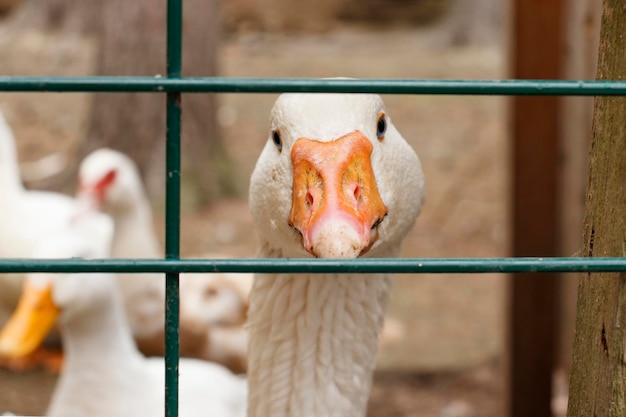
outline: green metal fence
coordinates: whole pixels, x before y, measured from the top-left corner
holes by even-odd
[[[158,272],[166,274],[165,351],[166,376],[165,381],[165,416],[178,417],[179,305],[179,274],[187,272],[252,272],[275,273],[287,272],[342,273],[358,272],[365,273],[497,273],[626,272],[626,258],[615,257],[595,258],[441,258],[329,260],[323,259],[180,259],[180,158],[181,93],[249,93],[322,92],[453,95],[559,95],[582,96],[626,96],[626,81],[500,80],[414,80],[362,79],[358,80],[338,79],[279,79],[206,77],[202,78],[181,77],[182,35],[182,0],[167,0],[167,77],[24,77],[0,76],[0,92],[118,92],[165,93],[167,112],[166,149],[165,259],[99,260],[0,259],[0,273],[31,272]]]

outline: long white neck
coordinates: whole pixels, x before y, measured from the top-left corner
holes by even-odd
[[[61,322],[65,361],[60,379],[53,396],[48,415],[53,417],[58,416],[69,417],[82,415],[99,416],[109,415],[118,416],[123,411],[141,411],[134,408],[133,397],[141,398],[141,403],[147,403],[145,396],[158,392],[152,385],[151,376],[145,372],[145,360],[136,349],[117,293],[112,293],[112,297],[96,308],[92,308],[87,312],[68,317]],[[86,397],[80,393],[90,393]]]
[[[2,189],[3,198],[0,198],[0,202],[5,198],[23,190],[21,179],[19,173],[19,168],[17,160],[17,155],[15,147],[15,139],[11,130],[2,114],[0,112],[0,189]]]
[[[158,239],[155,233],[154,228],[151,209],[147,200],[140,198],[132,204],[130,204],[123,210],[117,211],[110,213],[114,219],[115,229],[111,252],[111,257],[130,258],[155,258],[161,256]]]
[[[382,328],[391,288],[391,278],[387,275],[356,274],[352,275],[261,275],[256,277],[250,297],[249,324],[250,337],[248,374],[250,391],[248,417],[361,417],[365,415],[377,350],[377,337]]]
[[[133,335],[139,339],[150,338],[159,333],[163,327],[165,286],[163,280],[163,274],[148,273],[144,274],[133,274],[119,273],[117,281],[124,297],[124,306]],[[152,220],[152,212],[147,198],[138,193],[134,202],[126,206],[124,210],[115,211],[110,213],[113,217],[115,230],[111,248],[111,258],[156,258],[162,256]]]

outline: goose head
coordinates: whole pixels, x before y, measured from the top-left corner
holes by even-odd
[[[17,308],[0,333],[0,355],[11,357],[18,357],[29,354],[39,346],[49,331],[58,320],[69,320],[73,317],[84,314],[103,304],[110,299],[110,293],[114,288],[115,282],[110,274],[93,274],[31,273],[26,276],[23,289]],[[80,258],[107,258],[113,230],[112,220],[106,215],[95,213],[73,223],[73,229],[65,233],[48,237],[39,243],[34,253],[34,257],[43,259]]]
[[[355,258],[361,256],[388,256],[396,254],[401,240],[412,227],[424,201],[424,177],[418,157],[394,126],[380,96],[372,94],[312,94],[293,93],[280,95],[271,111],[269,137],[252,174],[249,197],[252,214],[262,242],[268,253],[285,257]]]
[[[91,153],[84,158],[79,167],[78,188],[77,198],[86,206],[112,214],[123,213],[130,210],[146,198],[144,190],[136,164],[125,154],[108,148],[101,148]]]
[[[203,327],[238,326],[245,322],[248,294],[241,291],[236,282],[250,280],[247,274],[184,274],[184,278],[181,284],[181,291],[184,295],[184,303],[181,307],[181,317],[198,322]]]

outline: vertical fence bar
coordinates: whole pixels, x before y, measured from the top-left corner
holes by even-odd
[[[180,92],[169,92],[166,99],[166,180],[165,255],[166,259],[178,259],[180,254],[180,169],[181,96]],[[179,273],[166,273],[165,339],[165,417],[178,417],[179,317]],[[167,0],[167,78],[177,78],[181,77],[182,45],[182,0]]]

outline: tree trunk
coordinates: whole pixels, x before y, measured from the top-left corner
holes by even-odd
[[[581,227],[583,223],[585,207],[585,189],[588,177],[588,151],[592,136],[593,97],[571,97],[561,97],[560,144],[560,185],[559,189],[560,247],[559,256],[577,256],[582,246],[582,238]],[[602,4],[596,0],[566,0],[564,7],[567,14],[564,62],[564,78],[576,80],[594,78],[596,73]],[[562,297],[560,304],[559,320],[561,324],[557,356],[558,360],[557,364],[568,376],[571,369],[572,347],[574,336],[578,274],[564,274],[559,281]]]
[[[579,287],[577,316],[572,369],[570,384],[568,417],[604,416],[619,417],[626,415],[625,391],[626,363],[624,359],[626,340],[626,273],[590,273],[582,275]],[[595,102],[592,140],[589,163],[590,167],[587,191],[584,227],[584,255],[591,257],[614,256],[626,256],[626,123],[626,97],[598,97]],[[621,0],[604,0],[597,79],[602,80],[624,80],[626,76],[626,11]]]
[[[161,199],[164,195],[165,98],[162,94],[117,93],[95,94],[91,120],[86,141],[78,155],[82,156],[96,148],[106,146],[122,151],[136,161],[152,200]],[[164,76],[166,72],[165,52],[166,48],[166,19],[164,2],[153,0],[109,0],[99,3],[101,9],[100,57],[98,75],[123,75]],[[219,132],[215,116],[216,104],[215,96],[207,94],[189,94],[183,96],[182,152],[183,156],[183,191],[184,201],[187,205],[205,202],[218,196],[225,190],[221,168],[226,157],[220,145]],[[183,60],[183,76],[213,76],[217,74],[216,54],[218,30],[217,0],[185,0],[184,5]]]

